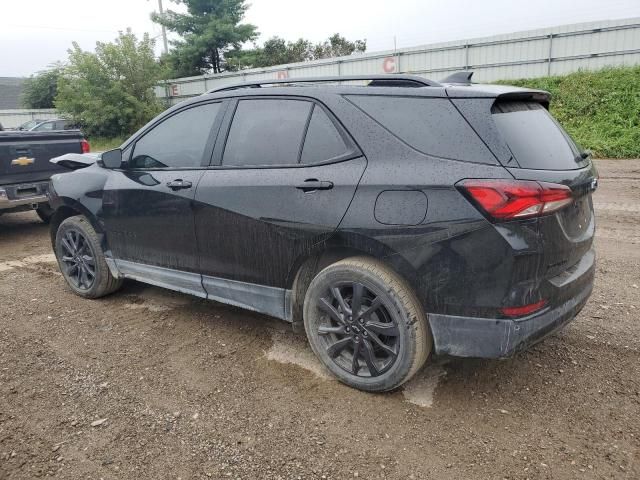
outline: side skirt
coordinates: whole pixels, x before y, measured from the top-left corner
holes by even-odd
[[[275,317],[287,321],[292,322],[292,290],[214,277],[204,276],[196,273],[187,272],[122,260],[109,259],[108,264],[111,271],[117,270],[117,276],[136,280],[145,283],[215,301],[236,306]]]
[[[292,317],[291,312],[291,290],[237,281],[214,277],[202,276],[202,283],[208,294],[207,298],[276,317],[290,322]]]
[[[204,289],[201,282],[201,275],[196,273],[180,271],[161,267],[122,260],[115,260],[115,264],[119,272],[119,276],[131,279],[176,291],[193,295],[202,298],[207,298],[207,293]]]

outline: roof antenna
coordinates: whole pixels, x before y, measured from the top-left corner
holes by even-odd
[[[446,77],[445,79],[441,80],[441,83],[455,84],[470,85],[471,83],[471,79],[473,75],[474,71],[459,71],[461,72],[456,72]]]

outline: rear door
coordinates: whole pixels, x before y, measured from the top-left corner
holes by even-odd
[[[196,230],[203,284],[211,298],[216,298],[284,318],[284,290],[294,261],[331,236],[346,212],[367,162],[347,134],[323,105],[305,99],[252,97],[238,100],[230,108],[214,156],[215,165],[204,174],[196,193]]]
[[[204,171],[202,166],[209,163],[218,126],[217,120],[223,103],[215,102],[188,107],[165,118],[146,132],[124,151],[124,168],[112,171],[103,195],[103,213],[108,244],[120,270],[129,276],[171,288],[204,296],[200,281],[194,225],[193,202],[197,184]]]

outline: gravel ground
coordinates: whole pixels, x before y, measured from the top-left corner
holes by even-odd
[[[599,257],[594,295],[574,323],[527,352],[504,361],[452,360],[425,367],[403,390],[381,395],[361,393],[337,383],[317,364],[303,338],[291,333],[287,324],[259,315],[132,282],[115,295],[92,302],[71,294],[52,260],[47,228],[31,213],[2,216],[0,225],[0,479],[46,477],[78,479],[190,478],[275,479],[413,478],[420,479],[491,479],[640,478],[640,160],[598,161],[601,183],[595,198],[598,222],[596,244]]]

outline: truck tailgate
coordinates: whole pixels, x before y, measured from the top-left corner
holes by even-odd
[[[81,142],[83,138],[82,134],[78,131],[42,132],[10,132],[0,132],[0,185],[45,181],[53,174],[66,171],[65,169],[49,162],[51,158],[67,153],[81,153]]]

